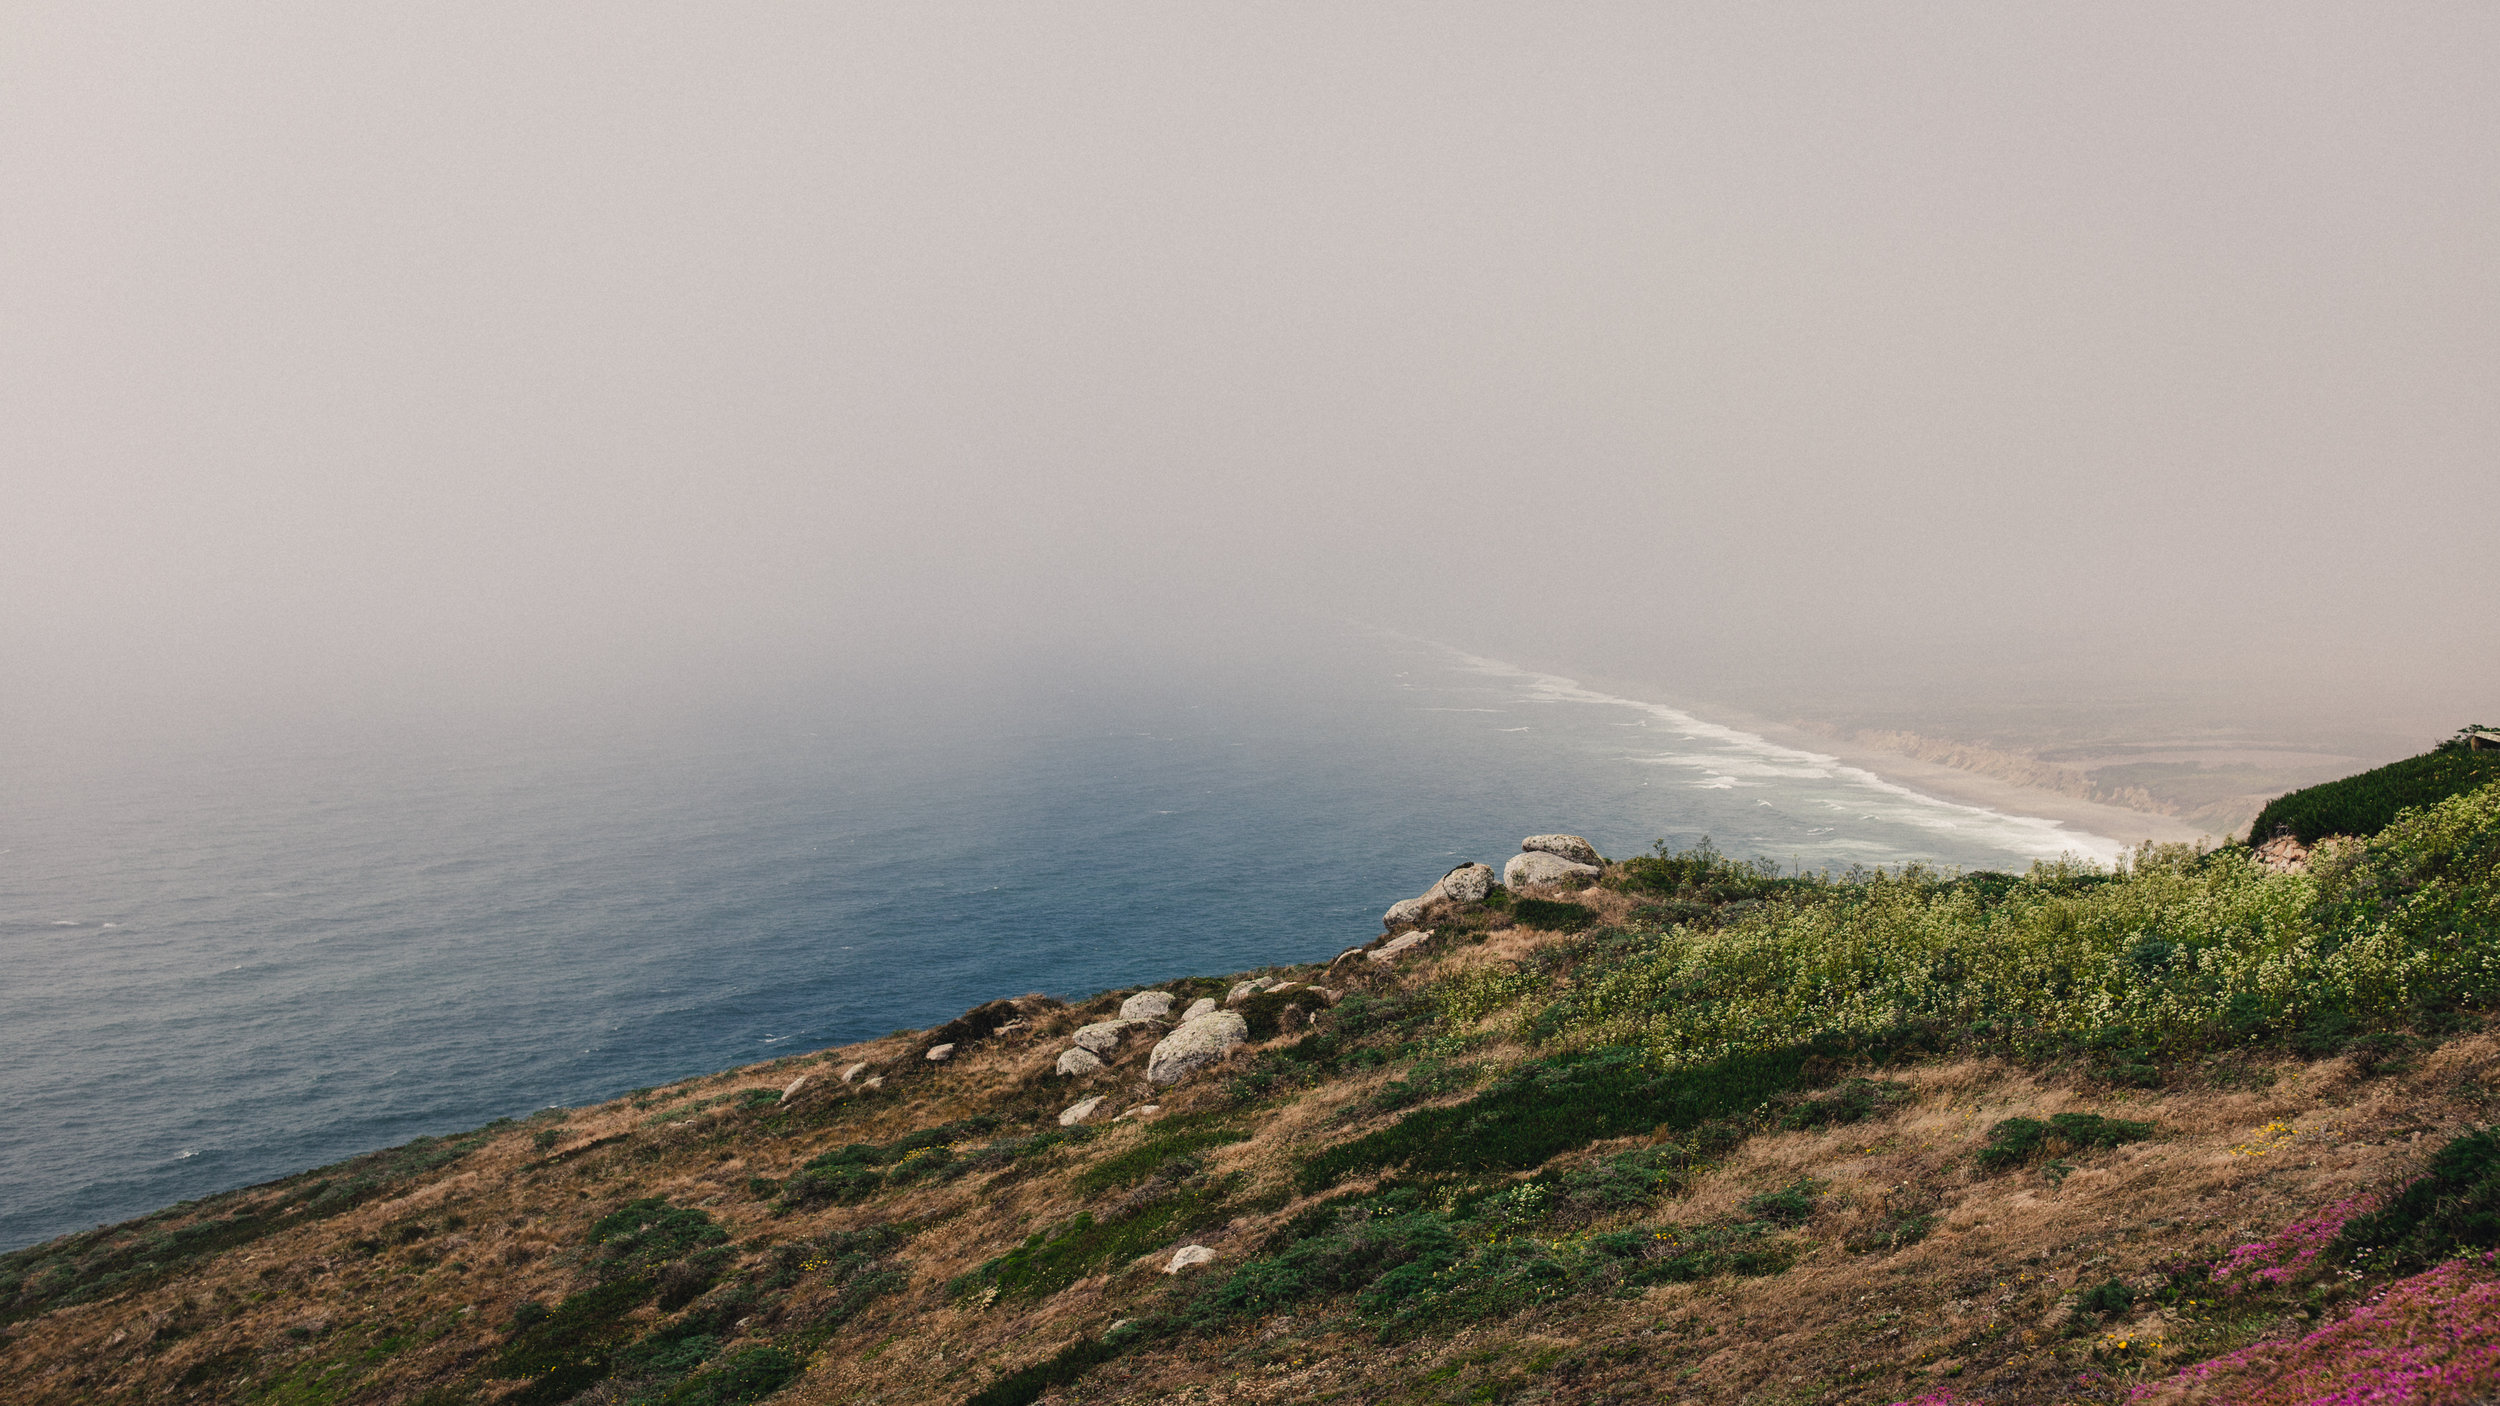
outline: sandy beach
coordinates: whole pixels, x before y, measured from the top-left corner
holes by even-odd
[[[2219,843],[2224,837],[2213,829],[2176,816],[2087,799],[1917,758],[1895,751],[1765,718],[1735,705],[1679,698],[1674,692],[1645,681],[1574,671],[1558,664],[1553,671],[1622,697],[1655,701],[1758,736],[1776,745],[1824,754],[1890,782],[1938,799],[1983,808],[2005,814],[2041,818],[2131,847],[2146,841]]]

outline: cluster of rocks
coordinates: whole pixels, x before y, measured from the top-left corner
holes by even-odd
[[[1547,834],[1525,837],[1520,852],[1507,862],[1502,875],[1505,886],[1514,889],[1533,885],[1570,883],[1585,886],[1601,877],[1604,860],[1587,840],[1575,835]]]
[[[1071,1046],[1059,1054],[1054,1068],[1063,1076],[1086,1076],[1106,1069],[1126,1041],[1140,1033],[1163,1032],[1148,1054],[1145,1073],[1149,1086],[1170,1086],[1219,1061],[1250,1037],[1250,1022],[1239,1010],[1226,1009],[1262,996],[1307,992],[1312,1006],[1332,1004],[1339,994],[1326,988],[1257,977],[1237,984],[1221,1006],[1212,998],[1199,998],[1173,1019],[1178,997],[1163,991],[1140,992],[1125,999],[1116,1016],[1079,1027],[1071,1036]],[[1095,1120],[1106,1106],[1107,1095],[1080,1100],[1058,1115],[1063,1127]],[[1157,1105],[1144,1105],[1119,1114],[1119,1118],[1148,1117],[1159,1111]]]
[[[1421,894],[1393,905],[1383,914],[1384,927],[1390,930],[1417,924],[1434,903],[1445,900],[1464,905],[1481,902],[1489,895],[1494,882],[1494,871],[1487,865],[1471,862],[1454,868]]]
[[[1506,862],[1499,881],[1512,891],[1535,885],[1592,883],[1602,875],[1604,859],[1586,838],[1567,834],[1539,834],[1522,839],[1521,852]],[[1496,877],[1488,865],[1472,862],[1456,866],[1421,894],[1393,905],[1382,916],[1385,931],[1419,927],[1435,904],[1448,903],[1464,906],[1480,903],[1489,896]],[[1385,960],[1375,951],[1374,960]]]

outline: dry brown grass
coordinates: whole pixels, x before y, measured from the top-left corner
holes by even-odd
[[[929,1066],[919,1036],[888,1037],[572,1111],[552,1152],[517,1126],[408,1193],[218,1255],[173,1282],[16,1326],[0,1344],[0,1376],[13,1403],[236,1399],[232,1379],[182,1380],[226,1353],[258,1353],[257,1381],[346,1361],[387,1331],[404,1339],[388,1361],[351,1366],[346,1390],[291,1399],[399,1402],[467,1379],[524,1301],[551,1302],[588,1283],[583,1236],[591,1218],[633,1197],[661,1195],[711,1211],[754,1263],[772,1244],[880,1222],[909,1221],[911,1284],[844,1326],[781,1402],[942,1403],[1134,1312],[1163,1287],[1159,1250],[1036,1302],[954,1303],[947,1282],[1090,1205],[1068,1173],[1150,1139],[1170,1120],[1223,1112],[1254,1124],[1254,1138],[1203,1154],[1211,1173],[1240,1175],[1228,1220],[1199,1237],[1235,1262],[1305,1203],[1285,1189],[1308,1150],[1388,1120],[1361,1110],[1393,1071],[1355,1073],[1252,1111],[1234,1107],[1224,1085],[1261,1053],[1255,1046],[1173,1090],[1144,1086],[1145,1039],[1129,1042],[1101,1074],[1070,1080],[1051,1071],[1068,1031],[1117,1005],[1107,996],[1076,1007],[1033,1006],[1028,1023]],[[2159,1262],[2217,1251],[2396,1175],[2483,1108],[2500,1043],[2477,1034],[2447,1043],[2408,1073],[2366,1080],[2342,1062],[2251,1061],[2166,1093],[2112,1092],[1988,1062],[1941,1063],[1894,1073],[1916,1096],[1875,1121],[1840,1129],[1756,1135],[1653,1214],[1689,1223],[1735,1212],[1747,1197],[1809,1178],[1825,1188],[1801,1258],[1785,1275],[1652,1288],[1630,1299],[1577,1298],[1441,1336],[1383,1344],[1342,1316],[1278,1317],[1211,1337],[1174,1340],[1099,1368],[1058,1400],[1236,1402],[1505,1400],[1885,1403],[1948,1379],[1991,1402],[2075,1400],[2078,1340],[2063,1333],[2068,1296],[2103,1279],[2144,1279]],[[915,1186],[866,1204],[782,1215],[747,1189],[748,1177],[783,1178],[815,1154],[987,1112],[1031,1128],[1094,1092],[1118,1109],[1160,1103],[1159,1120],[1110,1124],[1034,1168]],[[1983,1176],[1969,1157],[1997,1119],[2072,1109],[2157,1122],[2160,1139],[2080,1156],[2058,1182],[2036,1171]],[[1348,962],[1329,982],[1385,992],[1448,970],[1525,959],[1554,935],[1501,927],[1392,967]],[[2127,1329],[2161,1346],[2106,1366],[2117,1385],[2236,1344],[2269,1325],[2148,1317]],[[802,1072],[812,1080],[792,1105],[806,1126],[784,1137],[748,1136],[729,1103],[671,1124],[653,1121],[673,1108],[749,1087],[781,1087]],[[1901,1249],[1850,1250],[1920,1209],[1938,1218],[1927,1238]],[[417,1245],[357,1249],[410,1219],[439,1227]],[[837,1071],[865,1060],[888,1080],[875,1092],[837,1082]],[[1630,900],[1602,889],[1569,896],[1618,918]],[[1520,1052],[1497,1042],[1471,1057],[1499,1062]]]

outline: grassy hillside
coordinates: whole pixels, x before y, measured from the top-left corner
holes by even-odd
[[[2428,805],[2500,781],[2500,752],[2466,750],[2462,734],[2430,752],[2349,777],[2290,792],[2267,804],[2251,825],[2249,838],[2260,843],[2286,830],[2306,844],[2331,835],[2369,835],[2390,824],[2401,810]]]
[[[1431,942],[1399,958],[1266,973],[1332,987],[1334,1003],[1275,994],[1246,1002],[1252,1041],[1171,1089],[1143,1084],[1148,1038],[1130,1039],[1093,1074],[1054,1072],[1075,1028],[1115,1014],[1122,996],[990,1005],[938,1031],[806,1055],[389,1152],[0,1257],[0,1376],[12,1401],[543,1403],[1310,1401],[2114,1402],[2123,1399],[2309,1401],[2370,1384],[2385,1401],[2469,1400],[2500,1391],[2500,1146],[2480,1131],[2500,1106],[2500,786],[2407,813],[2366,841],[2324,849],[2310,874],[2265,874],[2240,851],[2142,850],[2117,873],[1784,875],[1700,849],[1614,864],[1598,887],[1437,909]],[[1155,989],[1224,1000],[1238,978],[1194,977]],[[1181,1245],[1212,1250],[1210,1263],[1162,1273]],[[1096,1120],[1062,1127],[1060,1111],[1099,1094]]]

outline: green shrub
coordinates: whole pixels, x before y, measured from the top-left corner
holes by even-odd
[[[1033,1234],[1021,1246],[986,1263],[955,1281],[951,1288],[959,1296],[991,1288],[1008,1297],[1039,1298],[1053,1294],[1088,1275],[1117,1266],[1169,1242],[1177,1236],[1221,1218],[1220,1202],[1205,1188],[1181,1189],[1117,1219],[1098,1220],[1088,1211],[1053,1229]]]
[[[1128,1187],[1148,1177],[1176,1158],[1185,1158],[1190,1154],[1247,1140],[1252,1134],[1234,1127],[1185,1125],[1176,1118],[1159,1126],[1156,1135],[1129,1149],[1100,1160],[1074,1177],[1074,1185],[1088,1193]]]
[[[569,1296],[551,1311],[533,1315],[516,1314],[515,1331],[485,1371],[492,1378],[529,1378],[529,1385],[506,1399],[527,1406],[545,1406],[568,1399],[605,1376],[617,1342],[632,1332],[623,1319],[653,1295],[654,1285],[645,1278],[614,1279]]]
[[[1811,1070],[1854,1053],[1879,1053],[1895,1042],[1868,1040],[1859,1051],[1837,1040],[1730,1056],[1707,1064],[1658,1070],[1633,1050],[1610,1049],[1518,1064],[1483,1093],[1457,1105],[1420,1110],[1395,1125],[1324,1151],[1307,1161],[1297,1174],[1303,1190],[1311,1193],[1359,1172],[1398,1166],[1417,1173],[1525,1170],[1589,1142],[1664,1128],[1690,1129],[1716,1118],[1753,1108],[1806,1083]]]
[[[782,1209],[799,1209],[830,1203],[849,1204],[864,1200],[882,1189],[930,1179],[949,1179],[984,1163],[956,1153],[957,1144],[997,1131],[1001,1123],[995,1116],[981,1115],[910,1133],[885,1144],[849,1144],[817,1156],[783,1181],[780,1191]]]
[[[2368,836],[2390,825],[2402,810],[2431,805],[2500,781],[2500,752],[2455,750],[2443,748],[2352,776],[2291,792],[2270,802],[2251,824],[2250,843],[2260,843],[2286,830],[2307,845],[2330,835]]]
[[[1778,884],[1776,868],[1764,861],[1734,861],[1719,853],[1707,837],[1688,850],[1673,850],[1663,839],[1654,843],[1652,853],[1622,861],[1608,880],[1610,885],[1634,893],[1683,898],[1704,903],[1722,903],[1760,896]]]
[[[1810,1179],[1802,1179],[1780,1190],[1756,1195],[1743,1203],[1743,1209],[1749,1217],[1783,1226],[1794,1227],[1810,1219],[1818,1203],[1820,1186]]]
[[[1075,1383],[1085,1371],[1120,1354],[1124,1345],[1114,1346],[1101,1339],[1081,1338],[1039,1363],[1001,1377],[995,1382],[965,1399],[964,1406],[1028,1406],[1053,1387]]]
[[[781,1389],[804,1371],[804,1363],[780,1347],[760,1346],[741,1351],[685,1379],[661,1398],[662,1406],[747,1406]]]
[[[1524,927],[1563,932],[1577,932],[1593,925],[1597,920],[1597,914],[1585,905],[1575,902],[1525,898],[1519,898],[1511,905],[1511,912],[1515,922]]]
[[[2154,1124],[2106,1118],[2098,1114],[2059,1113],[2044,1121],[2020,1116],[2000,1121],[1991,1128],[1988,1142],[1973,1157],[1984,1170],[2006,1170],[2024,1165],[2043,1156],[2061,1155],[2067,1152],[2117,1146],[2154,1137]]]
[[[1782,1117],[1781,1126],[1791,1131],[1859,1123],[1876,1116],[1913,1097],[1913,1091],[1906,1085],[1857,1077],[1848,1080],[1826,1096],[1799,1101]]]
[[[1559,1209],[1585,1216],[1596,1216],[1644,1207],[1660,1197],[1680,1193],[1695,1162],[1690,1151],[1670,1144],[1628,1150],[1569,1170],[1555,1181],[1555,1197]]]
[[[2334,1012],[2355,1031],[2383,1030],[2500,1005],[2500,785],[2420,808],[2306,875],[2270,875],[2243,852],[2144,847],[2114,874],[2078,865],[2042,865],[2009,886],[1946,878],[1920,869],[1766,881],[1761,894],[1645,937],[1628,959],[1580,979],[1532,1023],[1536,1036],[1580,1046],[1640,1046],[1659,1067],[1699,1065],[1800,1040],[1918,1029],[2021,1057],[2087,1052],[2103,1076],[2123,1084],[2157,1084],[2163,1068],[2188,1056],[2325,1031]]]
[[[590,1243],[603,1247],[599,1262],[604,1275],[653,1276],[660,1266],[702,1246],[717,1244],[727,1239],[727,1232],[715,1223],[710,1213],[697,1208],[672,1206],[664,1197],[651,1197],[629,1202],[593,1223],[589,1233]]]
[[[2107,1316],[2125,1313],[2132,1308],[2136,1300],[2135,1292],[2119,1280],[2111,1279],[2082,1293],[2074,1306],[2074,1311],[2079,1314]]]
[[[1246,1021],[1250,1038],[1257,1041],[1271,1038],[1285,1031],[1285,1013],[1288,1008],[1298,1009],[1306,1020],[1313,1012],[1327,1009],[1325,1000],[1308,988],[1284,992],[1264,991],[1252,994],[1227,1007]]]
[[[2500,1248],[2500,1132],[2487,1128],[2468,1132],[2446,1143],[2434,1154],[2422,1175],[2382,1208],[2345,1223],[2334,1249],[2339,1258],[2358,1260],[2383,1273],[2410,1274],[2468,1252]]]

